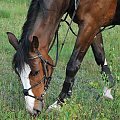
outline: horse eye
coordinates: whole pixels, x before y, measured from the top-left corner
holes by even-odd
[[[39,70],[37,71],[32,72],[31,70],[31,75],[34,76],[38,75],[40,71]]]

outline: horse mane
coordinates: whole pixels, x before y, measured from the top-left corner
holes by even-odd
[[[23,26],[22,31],[21,37],[19,41],[19,47],[13,58],[13,62],[12,63],[13,69],[15,69],[15,72],[17,67],[17,71],[21,72],[24,67],[25,62],[26,63],[28,64],[28,54],[30,47],[30,42],[28,38],[31,32],[37,17],[40,12],[44,14],[40,14],[43,15],[44,15],[45,11],[44,13],[45,7],[44,0],[32,0],[29,8],[28,11],[27,15],[26,20]]]

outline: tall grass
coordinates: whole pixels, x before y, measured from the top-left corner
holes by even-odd
[[[100,67],[96,65],[93,55],[90,48],[86,56],[76,77],[76,81],[73,90],[73,94],[72,98],[67,101],[63,108],[59,111],[54,110],[50,113],[46,113],[44,109],[42,113],[38,118],[38,120],[48,119],[49,120],[119,120],[120,118],[120,60],[120,27],[116,27],[108,31],[103,32],[104,41],[104,45],[106,53],[106,57],[107,59],[113,74],[116,81],[116,85],[114,89],[113,96],[114,94],[114,100],[112,101],[102,98],[97,101],[95,100],[98,93],[102,95],[102,90],[105,84],[102,79],[100,72]],[[11,64],[13,55],[15,51],[11,46],[8,41],[6,34],[7,30],[15,33],[18,38],[20,37],[21,29],[25,19],[28,7],[30,0],[1,0],[0,3],[0,119],[5,120],[28,120],[33,119],[29,115],[25,108],[25,104],[24,97],[22,91],[22,86],[20,81],[17,76],[12,69]],[[46,104],[46,108],[55,101],[60,92],[65,76],[65,71],[66,65],[68,61],[74,46],[75,41],[75,37],[70,33],[69,34],[62,52],[60,55],[58,64],[53,74],[53,78],[50,85],[45,98]],[[67,26],[62,23],[60,31],[60,43],[62,43],[65,33]],[[55,45],[50,54],[55,59]],[[75,31],[77,32],[75,24],[73,26]]]

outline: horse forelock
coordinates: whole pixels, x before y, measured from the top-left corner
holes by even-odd
[[[29,41],[25,40],[19,43],[20,44],[18,49],[13,58],[13,63],[12,61],[13,69],[15,69],[15,71],[18,71],[20,73],[24,68],[25,63],[29,64],[28,63],[28,59],[29,47]]]

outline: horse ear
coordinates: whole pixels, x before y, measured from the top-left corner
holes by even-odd
[[[18,40],[14,34],[10,32],[7,32],[7,37],[8,35],[9,42],[15,49],[16,51],[18,48],[19,44]]]
[[[37,36],[33,36],[33,39],[31,43],[32,51],[35,51],[33,50],[38,49],[39,45],[39,41]]]

